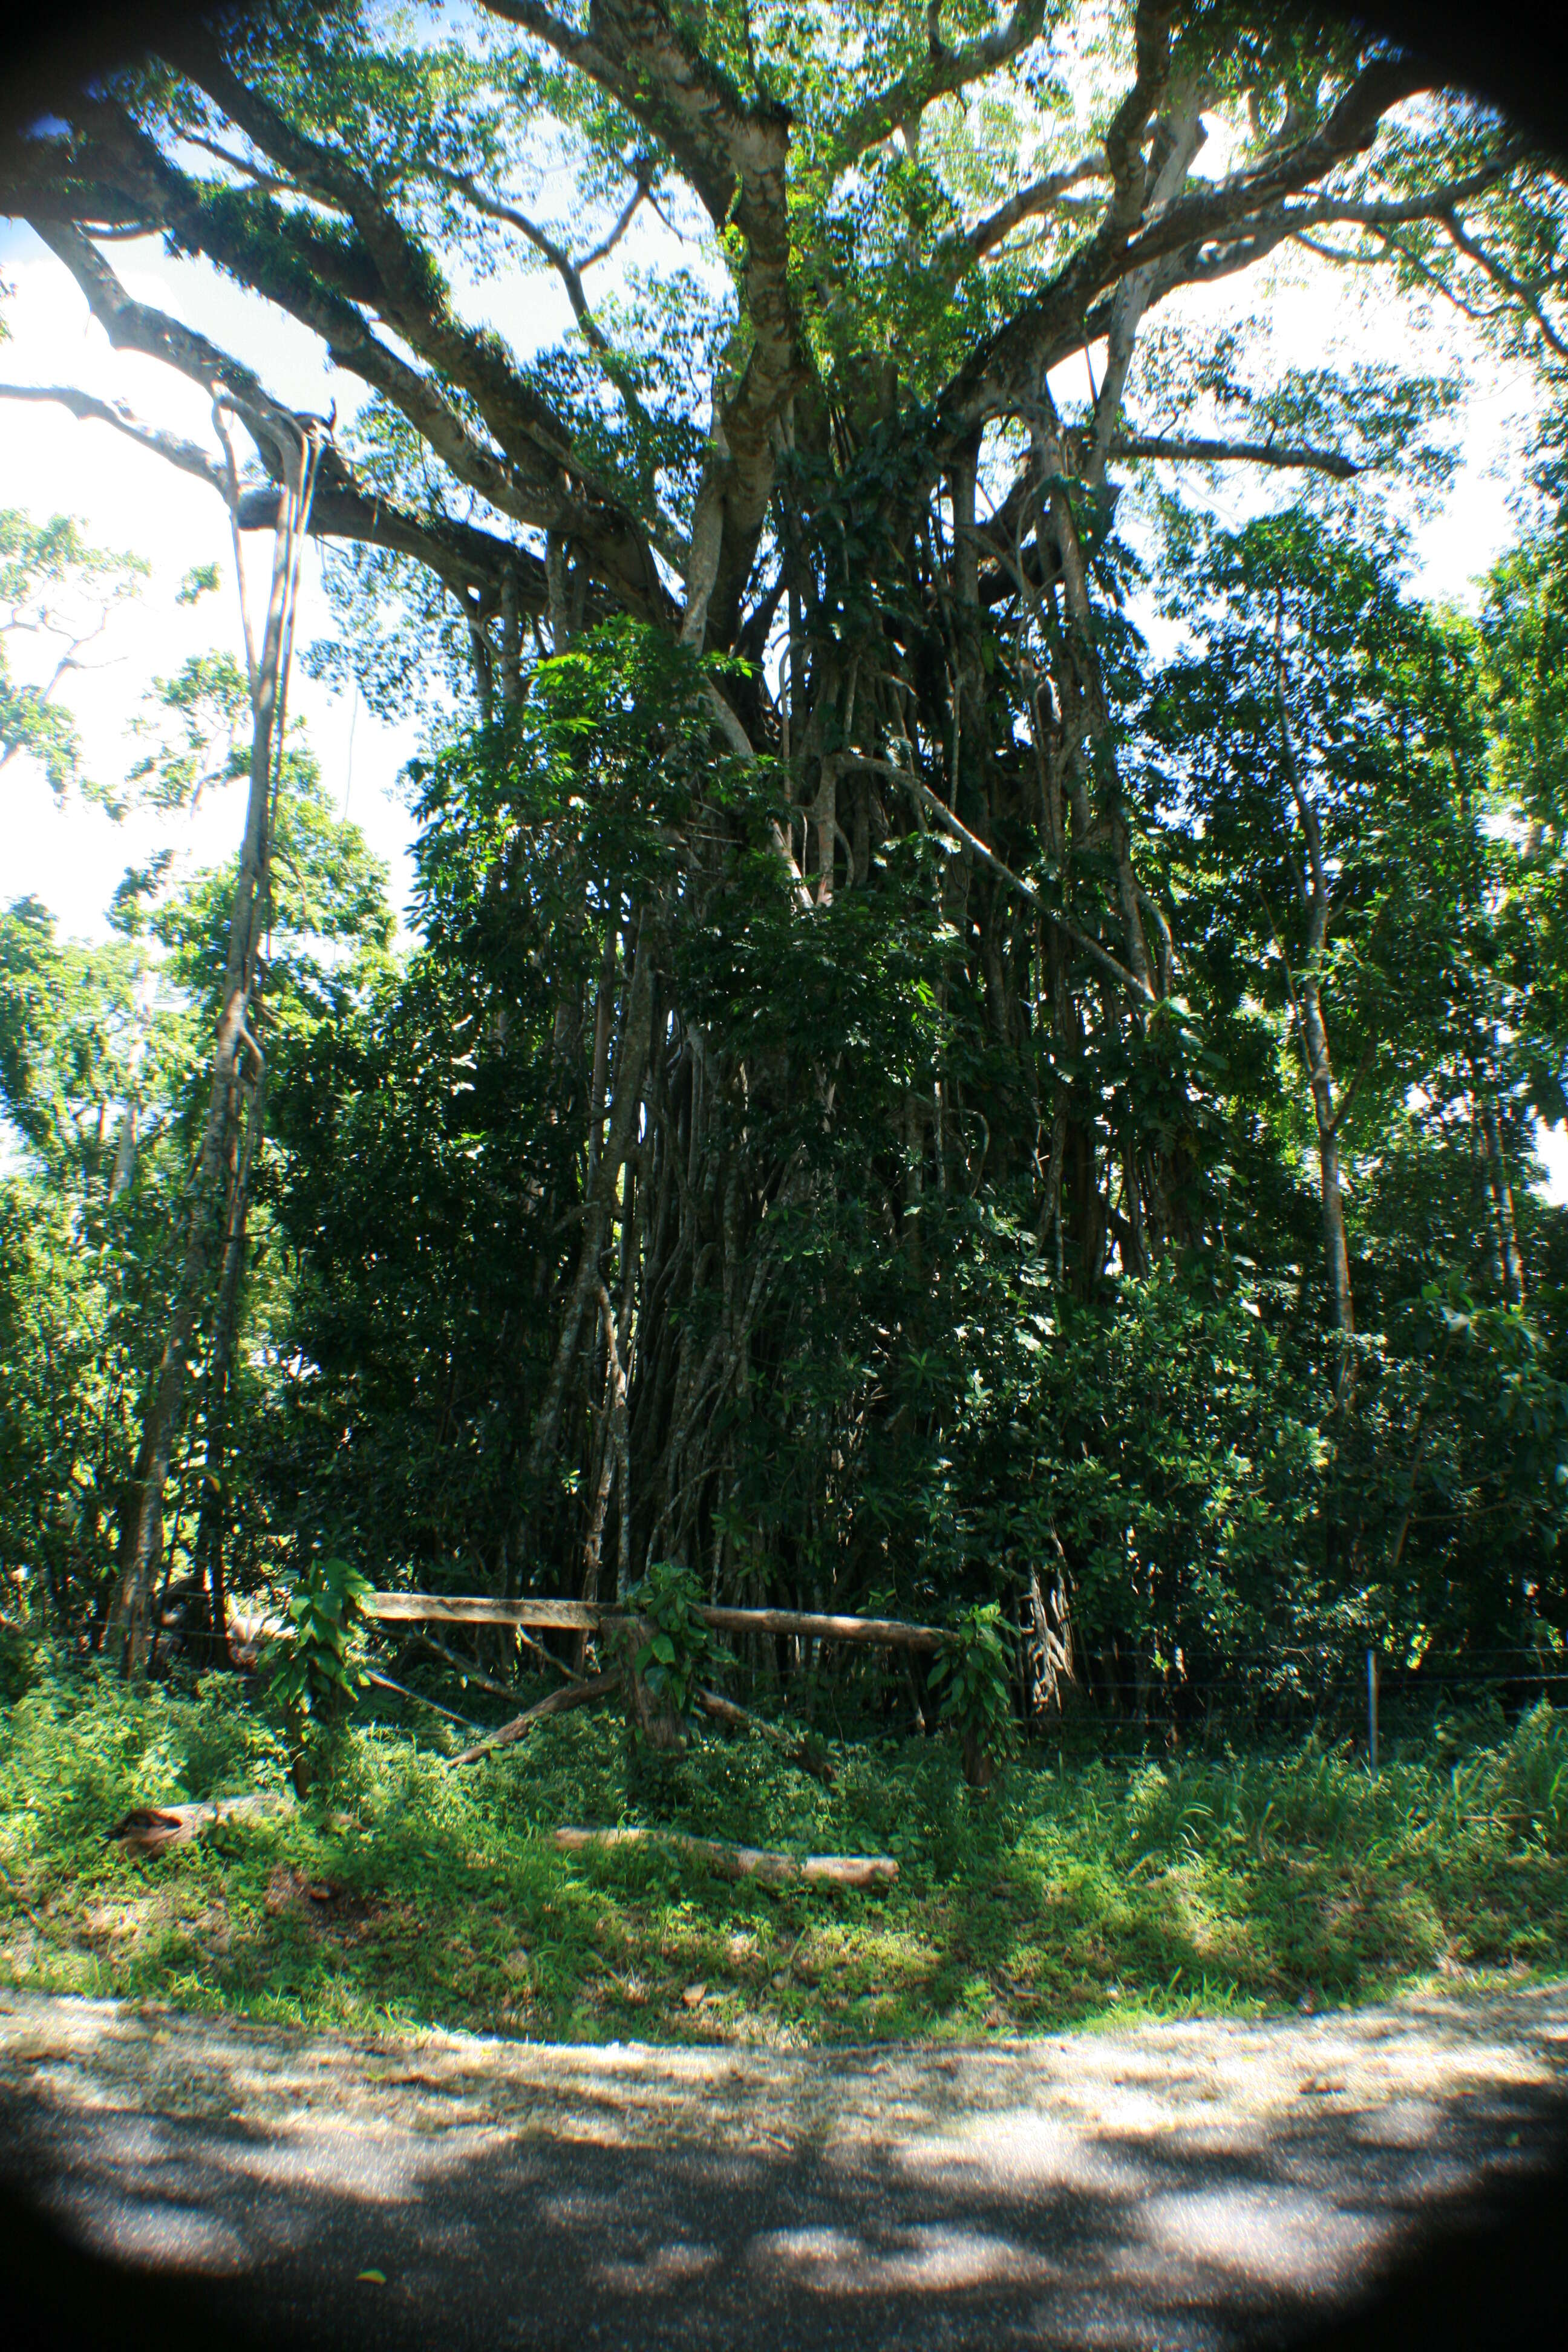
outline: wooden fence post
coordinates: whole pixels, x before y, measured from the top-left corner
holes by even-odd
[[[1379,1772],[1379,1724],[1378,1712],[1379,1685],[1377,1654],[1374,1649],[1369,1646],[1366,1653],[1367,1692],[1370,1769],[1374,1780]]]

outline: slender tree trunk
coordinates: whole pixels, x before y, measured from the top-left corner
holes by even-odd
[[[1335,1129],[1320,1130],[1321,1206],[1326,1265],[1334,1327],[1342,1341],[1350,1341],[1355,1331],[1353,1301],[1344,1221],[1339,1136]]]
[[[1499,1237],[1499,1254],[1505,1297],[1510,1305],[1522,1307],[1525,1297],[1522,1260],[1518,1241],[1513,1193],[1494,1090],[1489,1085],[1482,1089],[1482,1121],[1486,1145],[1488,1169]]]
[[[1307,977],[1295,988],[1296,1006],[1319,1146],[1321,1213],[1326,1283],[1336,1344],[1335,1400],[1348,1402],[1354,1387],[1353,1339],[1355,1332],[1354,1305],[1343,1209],[1341,1137],[1344,1103],[1336,1094],[1329,1044],[1315,978]]]
[[[215,1033],[208,1103],[189,1194],[183,1253],[164,1339],[144,1410],[141,1441],[122,1506],[117,1580],[105,1635],[105,1649],[123,1673],[140,1674],[145,1666],[150,1630],[152,1582],[161,1545],[163,1496],[184,1410],[188,1359],[209,1293],[241,1055],[260,1058],[247,1024],[258,950],[268,914],[274,749],[303,486],[297,470],[274,541],[272,577],[264,638],[252,686],[253,725],[247,816],[230,920],[226,963]]]
[[[196,1544],[196,1561],[206,1588],[210,1633],[219,1660],[228,1663],[224,1548],[228,1515],[226,1454],[242,1275],[244,1269],[252,1169],[264,1122],[266,1071],[261,1067],[251,1088],[242,1134],[237,1139],[228,1192],[224,1248],[208,1360],[205,1415],[205,1446]]]
[[[134,1091],[125,1105],[117,1136],[115,1152],[109,1182],[108,1196],[111,1204],[119,1200],[134,1181],[138,1145],[140,1105],[139,1096]]]
[[[1289,714],[1283,652],[1283,599],[1277,603],[1275,642],[1275,685],[1286,778],[1307,847],[1306,871],[1297,873],[1307,919],[1307,950],[1301,982],[1290,981],[1319,1141],[1321,1207],[1326,1276],[1337,1346],[1334,1381],[1336,1402],[1347,1404],[1354,1388],[1354,1308],[1343,1213],[1341,1137],[1346,1102],[1336,1094],[1328,1035],[1322,1013],[1320,977],[1332,908],[1332,889],[1317,810],[1306,785]]]

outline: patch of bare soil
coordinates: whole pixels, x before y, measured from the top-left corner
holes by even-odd
[[[313,1876],[286,1864],[276,1865],[270,1874],[264,1899],[264,1907],[270,1919],[292,1918],[318,1936],[335,1935],[353,1938],[372,1934],[398,1916],[398,1907],[376,1898],[350,1891],[331,1878]]]

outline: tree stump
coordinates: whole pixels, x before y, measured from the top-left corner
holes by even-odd
[[[992,1753],[980,1736],[973,1731],[966,1729],[962,1735],[961,1747],[963,1777],[971,1788],[983,1790],[990,1786],[994,1777],[995,1764]]]
[[[683,1753],[687,1744],[685,1726],[668,1695],[651,1692],[637,1670],[637,1661],[653,1637],[656,1629],[645,1619],[631,1617],[616,1627],[611,1644],[622,1669],[628,1738],[657,1754],[669,1756]]]

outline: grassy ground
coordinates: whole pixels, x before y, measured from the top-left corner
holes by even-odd
[[[542,1725],[524,1746],[460,1771],[445,1761],[444,1735],[369,1723],[341,1734],[331,1770],[306,1804],[148,1859],[106,1843],[106,1832],[131,1805],[287,1785],[279,1727],[227,1677],[141,1693],[45,1668],[9,1707],[0,1739],[0,1970],[10,1982],[359,2029],[435,2025],[554,2038],[820,2042],[919,2036],[980,2038],[1116,2017],[1350,2002],[1434,1972],[1568,1969],[1568,1720],[1542,1709],[1491,1746],[1394,1757],[1376,1783],[1350,1758],[1310,1746],[1282,1755],[1130,1766],[1018,1760],[984,1796],[965,1789],[947,1743],[898,1740],[836,1750],[837,1785],[826,1790],[753,1738],[710,1738],[628,1803],[624,1730],[611,1715],[583,1713]],[[891,1852],[901,1874],[886,1894],[836,1895],[724,1883],[662,1851],[565,1857],[549,1841],[554,1825],[642,1818],[710,1835],[805,1851]]]

